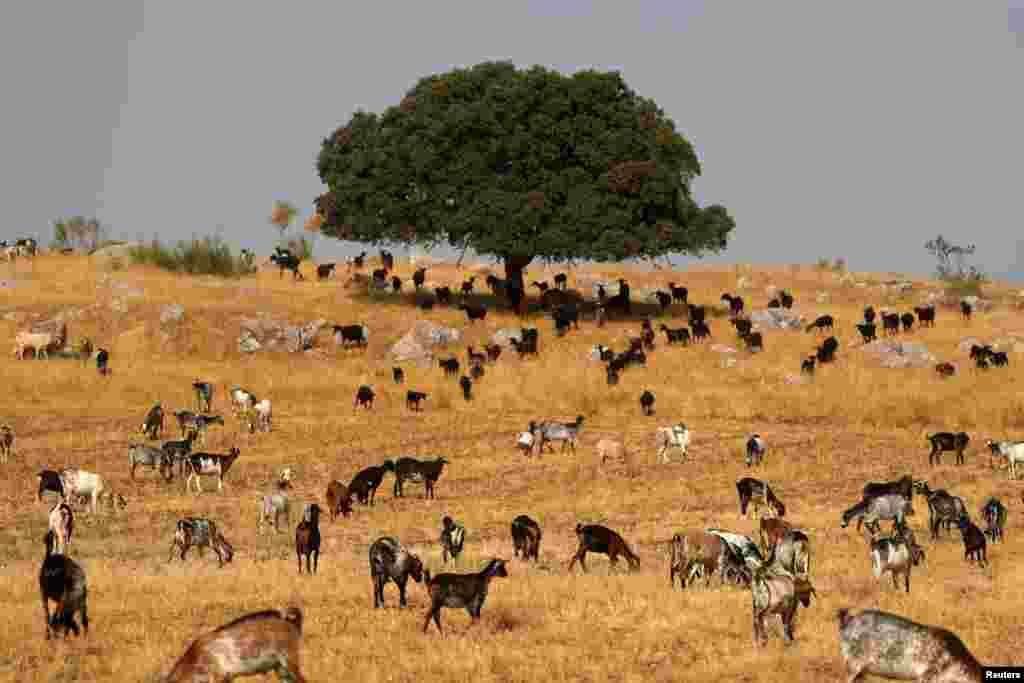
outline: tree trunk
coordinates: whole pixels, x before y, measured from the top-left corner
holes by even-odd
[[[523,277],[523,271],[532,261],[532,257],[526,256],[506,256],[504,259],[506,279],[510,285],[517,285],[521,290],[525,292],[525,287]]]

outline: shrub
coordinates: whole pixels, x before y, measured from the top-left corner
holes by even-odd
[[[179,241],[173,248],[154,239],[150,244],[132,248],[130,252],[133,263],[154,265],[167,271],[199,275],[215,275],[227,277],[237,277],[247,272],[244,264],[239,257],[233,255],[229,246],[217,237],[207,237],[188,241]]]

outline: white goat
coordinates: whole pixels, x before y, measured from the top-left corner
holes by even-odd
[[[232,408],[236,414],[252,409],[258,401],[254,394],[237,386],[233,386],[229,393]]]
[[[1024,442],[1016,442],[1006,441],[994,442],[988,439],[987,444],[993,455],[1005,458],[1008,461],[1010,478],[1017,479],[1016,470],[1017,464],[1024,464]]]
[[[261,501],[260,513],[258,523],[258,533],[262,534],[265,524],[272,524],[276,533],[280,531],[278,520],[283,515],[287,524],[290,525],[290,500],[287,494],[281,492],[264,495]]]
[[[687,450],[690,443],[691,433],[683,423],[670,427],[662,427],[657,429],[656,436],[657,457],[660,462],[665,463],[669,463],[668,452],[673,449],[680,449],[684,461],[688,454]]]
[[[72,509],[69,505],[59,500],[51,510],[49,516],[49,529],[53,532],[56,548],[56,553],[66,555],[71,541],[74,523],[74,517]]]
[[[255,414],[256,425],[256,429],[262,431],[272,431],[272,407],[270,399],[264,399],[253,405],[253,410]]]
[[[23,331],[17,333],[14,353],[18,360],[22,360],[25,352],[29,347],[33,349],[37,358],[41,358],[48,357],[49,353],[53,351],[58,350],[64,345],[64,339],[60,336],[49,333],[36,333]]]
[[[60,474],[64,490],[65,503],[73,496],[82,496],[88,498],[91,502],[91,511],[95,514],[98,508],[98,502],[107,490],[105,483],[100,475],[79,469],[65,469]]]

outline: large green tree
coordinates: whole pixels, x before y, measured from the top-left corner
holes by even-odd
[[[617,72],[582,71],[568,77],[539,66],[519,71],[509,62],[490,62],[421,79],[398,104],[379,115],[360,111],[323,141],[317,162],[318,174],[329,190],[314,201],[323,218],[321,233],[346,240],[373,243],[393,242],[431,246],[445,242],[502,259],[508,278],[522,283],[522,270],[535,258],[558,262],[579,258],[604,262],[635,258],[651,259],[675,252],[696,255],[723,250],[735,223],[722,205],[698,206],[691,194],[691,182],[702,170],[693,148],[656,103],[633,92]]]

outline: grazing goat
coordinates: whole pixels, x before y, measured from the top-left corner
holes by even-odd
[[[1009,474],[1009,479],[1017,479],[1016,466],[1019,464],[1024,464],[1024,441],[1003,441],[995,442],[991,440],[987,440],[987,445],[994,458],[997,457],[1005,458],[1008,464]]]
[[[424,623],[423,633],[428,630],[431,618],[437,626],[439,633],[443,634],[440,617],[441,609],[445,607],[466,609],[474,623],[479,620],[481,611],[488,593],[490,581],[496,577],[507,577],[506,561],[496,558],[489,561],[481,572],[470,574],[462,574],[444,573],[431,577],[429,571],[424,571],[424,578],[428,592],[431,598],[431,604]]]
[[[521,557],[525,560],[532,559],[539,562],[539,549],[542,538],[542,531],[538,523],[527,515],[519,515],[510,524],[514,550],[514,557]]]
[[[689,345],[690,339],[690,333],[688,329],[684,327],[683,328],[673,329],[667,327],[667,326],[663,324],[658,328],[666,334],[667,342],[670,346],[676,343],[680,343],[685,346]]]
[[[569,572],[578,560],[583,571],[587,572],[585,557],[588,553],[607,554],[612,566],[617,565],[620,554],[625,557],[631,569],[639,569],[640,561],[620,535],[612,530],[600,525],[585,525],[577,524],[575,532],[579,540],[579,546],[568,567]]]
[[[306,574],[317,573],[321,541],[321,537],[319,529],[319,518],[321,510],[318,504],[314,503],[305,507],[302,519],[296,529],[295,544],[299,574],[302,575],[302,557],[306,557]],[[312,557],[312,570],[309,568]]]
[[[773,546],[767,561],[767,565],[779,567],[795,576],[809,577],[811,554],[809,539],[804,532],[794,529],[790,529],[785,532],[780,540]]]
[[[66,555],[71,543],[74,525],[74,516],[72,508],[64,502],[58,501],[50,511],[48,519],[49,531],[53,533],[54,542],[57,553]]]
[[[834,318],[830,315],[822,315],[817,318],[805,328],[805,332],[829,330],[833,329],[834,325]]]
[[[375,396],[373,390],[367,385],[361,385],[357,390],[354,403],[354,409],[363,406],[367,409],[372,408]]]
[[[144,419],[141,428],[141,433],[154,440],[160,438],[164,425],[164,414],[160,402],[157,402],[148,412]]]
[[[174,471],[173,464],[173,458],[166,451],[143,444],[130,443],[128,449],[128,460],[130,468],[130,478],[134,481],[136,469],[140,465],[156,469],[168,482],[173,476]]]
[[[426,280],[426,268],[420,268],[415,270],[412,278],[416,291],[420,290],[423,286]]]
[[[780,518],[771,518],[763,517],[760,521],[760,527],[759,531],[761,547],[766,557],[773,552],[776,545],[785,535],[789,531],[793,528],[789,523]]]
[[[170,549],[168,563],[173,559],[175,549],[180,548],[180,558],[183,562],[189,549],[196,546],[201,559],[205,548],[210,547],[217,555],[220,568],[232,561],[234,553],[233,548],[220,532],[214,521],[204,518],[188,517],[178,520]]]
[[[443,286],[434,289],[435,296],[440,304],[445,305],[450,305],[452,296],[452,293],[449,287]]]
[[[602,439],[597,442],[596,449],[600,463],[604,464],[610,461],[625,464],[629,458],[629,454],[623,442],[613,439]]]
[[[985,534],[965,515],[959,519],[959,525],[965,549],[965,560],[970,561],[977,561],[981,567],[987,566],[986,545]]]
[[[816,356],[813,355],[808,357],[801,362],[801,366],[800,371],[804,374],[813,375],[815,370],[816,360]]]
[[[329,515],[332,522],[334,522],[339,514],[345,517],[350,517],[352,510],[351,499],[352,495],[348,487],[347,487],[339,481],[335,480],[330,482],[326,490],[325,499]]]
[[[647,416],[652,416],[654,412],[655,395],[649,390],[645,390],[640,397],[640,404],[643,414]]]
[[[659,290],[655,292],[655,296],[658,302],[663,313],[671,306],[672,302],[672,298],[671,294]]]
[[[368,347],[369,330],[367,326],[361,324],[359,325],[333,326],[333,331],[335,336],[340,342],[343,347],[351,346],[362,347]]]
[[[392,368],[393,379],[396,384],[400,384],[404,383],[405,377],[404,370],[398,366]]]
[[[32,348],[36,359],[49,357],[49,354],[63,348],[66,341],[66,328],[63,335],[46,332],[35,333],[26,331],[17,332],[16,337],[14,354],[18,360],[23,360],[27,349]]]
[[[434,487],[443,472],[443,467],[450,462],[445,457],[439,457],[434,460],[422,461],[409,457],[402,457],[394,464],[395,480],[393,495],[400,498],[403,494],[403,484],[407,481],[424,483],[425,489],[424,497],[428,499],[434,498]]]
[[[473,384],[471,379],[468,376],[464,375],[458,380],[463,394],[464,400],[468,401],[472,400],[472,388]]]
[[[415,411],[422,410],[420,403],[428,398],[428,394],[420,391],[408,390],[406,398],[406,405],[407,409]]]
[[[252,409],[258,400],[254,394],[237,386],[233,386],[230,391],[229,396],[232,410],[236,415],[240,412]]]
[[[400,607],[407,606],[406,594],[406,584],[410,577],[419,584],[423,578],[423,566],[421,561],[416,555],[412,554],[394,537],[379,537],[369,548],[369,562],[374,594],[374,609],[384,606],[384,587],[389,581],[395,583],[399,590]]]
[[[66,497],[64,491],[64,486],[59,472],[47,469],[41,469],[37,475],[38,481],[37,501],[42,501],[42,494],[46,491],[51,491],[57,493],[63,501]]]
[[[685,460],[688,454],[687,450],[690,443],[691,433],[682,422],[671,427],[662,427],[658,428],[655,434],[655,438],[657,451],[656,456],[659,462],[665,463],[669,462],[668,454],[670,450],[677,449],[681,451],[682,459]]]
[[[951,377],[955,375],[956,370],[955,366],[948,362],[935,364],[935,371],[940,377],[945,378]]]
[[[349,494],[357,499],[363,505],[373,505],[376,491],[381,483],[386,472],[395,472],[395,464],[389,460],[379,466],[371,466],[362,470],[354,476],[348,487]]]
[[[754,353],[764,350],[763,341],[763,335],[759,332],[751,332],[741,336],[742,339],[749,352]]]
[[[746,516],[748,507],[752,502],[755,517],[759,514],[760,506],[764,505],[778,517],[785,517],[786,507],[775,495],[768,484],[759,480],[747,477],[737,481],[736,486],[739,495],[741,515]]]
[[[212,409],[212,403],[214,392],[214,388],[213,383],[197,380],[192,385],[195,394],[197,410],[201,413],[209,413]]]
[[[100,475],[76,468],[68,468],[60,472],[65,503],[74,495],[86,496],[90,499],[91,511],[94,515],[97,511],[99,500],[107,491],[107,486]]]
[[[453,561],[457,561],[457,557],[462,553],[465,537],[465,530],[463,526],[457,523],[450,517],[445,515],[442,521],[442,529],[439,540],[442,550],[442,560],[446,565],[450,556]]]
[[[898,314],[891,314],[883,312],[881,315],[883,324],[883,329],[886,334],[890,336],[898,334],[900,327],[900,319]]]
[[[751,572],[755,572],[765,567],[766,563],[757,544],[747,536],[712,528],[708,528],[704,531],[717,536],[730,546],[745,566]]]
[[[484,373],[484,367],[480,364],[473,364],[470,369],[470,376],[474,381],[478,381],[483,377]]]
[[[468,362],[471,366],[481,364],[488,362],[488,357],[486,353],[476,353],[473,346],[467,346],[467,356]]]
[[[253,411],[255,419],[251,424],[251,431],[255,430],[268,432],[272,431],[272,405],[270,399],[264,399],[255,404]]]
[[[876,313],[875,309],[871,306],[867,306],[864,310],[863,317],[864,315],[864,321],[869,324],[873,323],[876,317]]]
[[[275,247],[275,253],[270,256],[270,261],[279,267],[279,277],[283,277],[284,270],[289,270],[293,275],[293,281],[304,280],[304,277],[299,269],[301,259],[286,249],[279,247]]]
[[[88,635],[87,583],[85,572],[78,563],[62,554],[53,554],[55,534],[51,530],[45,535],[46,553],[39,574],[39,585],[46,626],[46,639],[56,636],[63,628],[65,639],[72,631],[77,638],[79,634],[79,628],[75,620],[76,613],[80,613],[85,634]],[[49,605],[50,600],[56,602],[56,608],[51,616]]]
[[[877,340],[876,331],[876,327],[874,323],[861,323],[856,325],[858,332],[861,334],[864,344]]]
[[[299,607],[289,607],[284,610],[267,610],[248,614],[199,637],[191,645],[175,664],[163,683],[199,683],[205,681],[228,681],[241,676],[275,673],[281,681],[289,683],[306,683],[300,671],[300,642],[302,634],[303,616]]]
[[[962,318],[966,321],[970,321],[973,311],[971,304],[965,301],[961,301],[960,306]]]
[[[438,361],[439,366],[443,369],[446,376],[456,376],[459,374],[460,366],[457,358],[451,358]]]
[[[14,446],[15,436],[13,428],[7,423],[0,425],[0,462],[7,463],[14,452]]]
[[[915,307],[914,309],[921,327],[934,327],[935,321],[935,308],[932,304],[924,307]]]
[[[1003,540],[1005,534],[1004,530],[1007,518],[1007,508],[997,498],[989,497],[979,512],[986,525],[985,534],[991,538],[993,543]]]
[[[941,464],[941,453],[951,451],[956,452],[956,464],[964,464],[964,451],[970,440],[968,435],[964,432],[953,433],[949,432],[940,432],[926,436],[926,440],[930,442],[931,448],[929,455],[929,464]]]
[[[464,281],[461,286],[461,291],[463,295],[468,295],[473,293],[476,277],[472,276]]]
[[[945,526],[948,531],[951,526],[958,524],[959,520],[967,514],[966,506],[962,499],[951,495],[944,489],[933,491],[929,488],[926,482],[915,482],[915,490],[926,499],[929,509],[929,526],[932,538],[937,540],[940,527]]]
[[[779,299],[783,308],[788,309],[792,309],[794,302],[794,297],[784,289],[779,294]]]
[[[712,335],[710,328],[703,320],[695,322],[691,324],[691,336],[694,341],[702,341],[713,336]]]
[[[163,443],[161,450],[170,458],[172,465],[177,462],[179,466],[179,476],[184,476],[187,465],[187,458],[191,454],[192,446],[197,436],[196,431],[188,431],[184,439],[167,441]]]
[[[751,585],[753,604],[753,635],[755,643],[759,645],[767,639],[764,621],[766,616],[777,614],[781,617],[785,639],[788,643],[794,640],[794,621],[799,604],[809,608],[812,595],[817,596],[813,586],[805,579],[791,576],[787,574],[766,571],[755,573]]]
[[[766,444],[759,434],[753,434],[746,443],[746,464],[749,468],[754,465],[760,465],[763,461],[766,450]]]
[[[915,321],[914,315],[910,313],[905,313],[900,316],[900,320],[902,324],[904,332],[910,332]]]
[[[397,294],[401,292],[402,286],[402,282],[401,278],[397,276],[393,276],[391,279],[391,286],[394,293]]]
[[[188,491],[193,480],[196,484],[197,494],[202,492],[200,480],[202,476],[216,476],[218,480],[218,491],[222,491],[224,478],[232,465],[241,453],[237,447],[233,447],[228,454],[195,453],[188,456],[186,460],[188,475],[186,482],[186,491]]]
[[[912,567],[918,565],[923,554],[912,538],[906,538],[905,531],[902,527],[897,529],[894,535],[872,541],[870,545],[870,552],[874,577],[879,580],[886,572],[890,572],[894,588],[898,588],[898,579],[901,574],[905,581],[905,592],[910,593],[910,578]]]
[[[743,560],[731,545],[717,535],[702,531],[683,534],[674,534],[671,544],[670,571],[670,586],[674,587],[676,575],[680,577],[680,586],[683,590],[695,578],[702,575],[705,579],[705,587],[709,586],[713,576],[718,576],[722,586],[728,580],[738,583],[748,583],[750,576],[750,572]]]
[[[676,286],[674,282],[669,282],[668,285],[674,302],[686,304],[688,303],[688,288],[681,286]]]
[[[519,433],[516,444],[517,449],[523,451],[525,455],[529,456],[532,451],[534,443],[534,437],[532,433],[528,431]]]
[[[336,267],[336,263],[325,263],[317,265],[317,276],[319,280],[324,280],[329,278],[335,271]]]
[[[282,490],[275,493],[264,495],[260,502],[260,511],[258,519],[257,530],[258,534],[262,534],[265,525],[272,524],[276,533],[280,533],[279,518],[284,516],[286,523],[290,525],[290,500],[288,495]]]
[[[498,360],[502,352],[502,347],[496,344],[492,344],[486,345],[485,343],[484,349],[490,362],[494,362]]]
[[[866,500],[870,498],[888,494],[898,494],[903,496],[906,500],[911,500],[913,495],[913,479],[907,475],[898,480],[880,483],[870,482],[863,487],[862,498]]]
[[[483,305],[476,305],[460,304],[457,309],[465,311],[468,321],[472,323],[478,320],[485,320],[487,313],[487,308]]]
[[[721,301],[728,303],[732,317],[738,316],[744,309],[744,300],[739,296],[734,296],[726,293],[721,296]]]
[[[838,340],[834,337],[830,335],[816,351],[816,355],[818,363],[826,363],[833,362],[836,350],[838,349]]]
[[[982,667],[958,637],[948,630],[917,623],[893,614],[872,609],[853,612],[846,607],[837,610],[840,646],[850,683],[860,680],[866,675],[923,683],[983,683]]]
[[[568,446],[575,455],[578,437],[584,420],[583,415],[579,415],[574,423],[546,422],[537,423],[531,422],[528,430],[535,435],[536,447],[538,454],[542,454],[545,446],[550,447],[551,442],[562,441],[562,453]]]
[[[890,493],[868,498],[859,502],[844,512],[841,518],[841,528],[846,528],[853,519],[858,519],[858,531],[863,523],[873,536],[879,530],[879,520],[893,520],[894,526],[901,526],[905,524],[905,518],[915,514],[911,502],[901,494]]]

